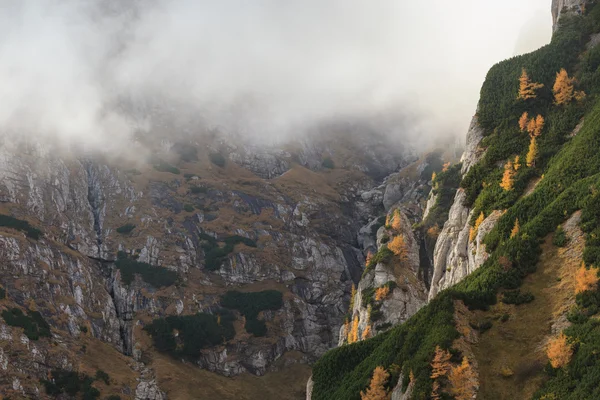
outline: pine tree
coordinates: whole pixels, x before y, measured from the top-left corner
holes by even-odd
[[[521,132],[524,132],[527,128],[527,126],[529,122],[529,116],[527,112],[524,112],[520,118],[519,121],[519,125]]]
[[[532,98],[536,98],[537,96],[535,92],[539,89],[544,87],[544,85],[539,83],[532,82],[525,69],[523,67],[521,76],[519,79],[520,83],[518,99],[526,100]]]
[[[510,191],[513,189],[514,183],[514,177],[515,173],[513,165],[513,164],[510,160],[505,164],[504,168],[504,172],[502,180],[500,184],[500,188],[501,187],[506,191]]]
[[[461,365],[452,368],[448,376],[450,384],[450,394],[454,395],[456,400],[470,400],[475,396],[476,392],[477,381],[471,365],[466,356],[464,356]]]
[[[567,338],[562,332],[559,336],[551,340],[548,344],[546,351],[548,357],[553,368],[560,368],[566,366],[570,362],[573,351],[572,346],[567,342]]]
[[[594,268],[587,269],[584,263],[576,273],[576,286],[575,293],[581,293],[590,290],[596,289],[599,280],[598,273],[597,275],[598,269]]]
[[[369,388],[364,392],[361,391],[361,400],[390,400],[390,395],[385,388],[385,386],[389,378],[389,374],[383,367],[379,366],[374,369],[372,380],[371,380]]]
[[[526,163],[528,167],[534,167],[538,154],[538,149],[537,142],[535,137],[532,137],[530,143],[529,150],[526,159]]]
[[[471,228],[469,236],[469,240],[472,241],[475,239],[479,227],[484,220],[485,218],[483,211],[482,211],[476,221],[474,226],[472,227]]]
[[[520,227],[518,217],[515,221],[515,223],[511,232],[510,238],[514,238],[519,232],[520,231]]]

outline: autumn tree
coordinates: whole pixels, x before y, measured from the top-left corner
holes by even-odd
[[[548,357],[553,368],[560,368],[566,366],[570,362],[573,351],[572,346],[567,342],[567,338],[562,332],[559,336],[549,341],[546,351]]]
[[[597,272],[597,269],[593,268],[588,269],[583,263],[576,273],[576,286],[575,293],[581,293],[590,290],[592,290],[596,288],[599,280]]]
[[[366,392],[361,391],[361,400],[390,400],[390,393],[386,390],[385,386],[389,378],[389,374],[382,366],[378,366],[374,370],[370,385]]]
[[[460,365],[452,367],[448,375],[448,379],[450,384],[450,394],[454,395],[456,400],[470,400],[475,396],[476,392],[477,380],[473,369],[466,356],[464,356]]]
[[[505,165],[504,168],[504,172],[502,180],[500,184],[500,187],[506,191],[510,191],[513,189],[514,185],[514,177],[516,173],[514,169],[513,163],[509,160]]]
[[[373,257],[373,252],[371,251],[370,250],[367,254],[366,260],[365,263],[367,265],[369,265]]]
[[[438,344],[435,350],[434,357],[431,363],[432,371],[430,378],[435,379],[443,376],[447,376],[451,368],[450,360],[452,355],[446,350],[442,350]]]
[[[513,228],[511,232],[510,238],[514,238],[519,232],[520,231],[520,227],[518,217],[515,221]]]
[[[530,143],[528,153],[526,157],[526,163],[528,167],[530,167],[535,166],[535,162],[537,158],[538,154],[538,148],[537,141],[535,137],[532,137]]]
[[[361,336],[362,340],[365,340],[369,338],[370,337],[371,329],[371,325],[367,325]]]
[[[353,311],[354,305],[356,294],[356,287],[353,283],[352,285],[351,292],[351,297],[349,306],[349,310],[351,313],[352,309]]]
[[[520,84],[519,91],[518,99],[525,100],[532,98],[536,98],[537,96],[535,92],[539,89],[543,88],[544,86],[543,84],[532,82],[525,68],[523,68],[521,76],[519,79]]]
[[[390,291],[389,286],[385,285],[385,286],[380,287],[375,290],[375,299],[376,301],[380,301],[384,299],[389,295]]]
[[[442,172],[447,172],[451,164],[452,163],[448,162],[444,164],[442,170]]]
[[[359,319],[358,315],[356,315],[353,320],[351,329],[350,330],[348,334],[348,343],[351,344],[357,342],[359,337],[358,331],[359,329]]]
[[[519,170],[521,166],[520,161],[520,156],[517,155],[515,158],[513,165],[515,171],[517,171]]]
[[[435,172],[432,173],[431,181],[434,182],[435,182],[437,176]]]
[[[470,228],[469,240],[471,241],[475,239],[479,227],[484,220],[485,218],[483,211],[482,211],[476,221],[474,226]]]
[[[563,68],[557,73],[555,82],[553,87],[553,91],[555,99],[555,104],[560,105],[567,104],[574,99],[578,101],[582,100],[587,95],[582,91],[575,91],[574,86],[575,78],[569,78],[567,71]]]
[[[407,259],[408,253],[408,248],[402,235],[398,235],[393,238],[388,244],[388,249],[390,250],[403,261]]]
[[[529,121],[529,117],[528,112],[524,112],[520,118],[519,121],[519,125],[521,132],[524,132],[527,128]]]
[[[391,222],[391,227],[396,231],[400,231],[402,222],[402,217],[400,211],[397,209],[396,209],[393,214]]]
[[[427,230],[427,235],[431,238],[437,238],[439,235],[441,231],[439,226],[440,225],[436,224],[432,226]]]

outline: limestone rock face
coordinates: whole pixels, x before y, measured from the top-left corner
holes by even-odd
[[[572,13],[577,14],[581,14],[583,7],[589,1],[585,0],[552,0],[553,31],[557,30],[559,26],[559,20],[563,15]]]

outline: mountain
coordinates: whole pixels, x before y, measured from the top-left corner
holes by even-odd
[[[377,367],[383,367],[388,375],[378,392],[388,391],[393,399],[455,398],[460,399],[599,399],[598,377],[600,373],[598,322],[600,295],[598,284],[598,262],[600,159],[599,44],[600,30],[600,6],[594,1],[554,1],[551,6],[555,25],[551,43],[534,52],[500,62],[490,70],[483,85],[477,111],[467,135],[467,145],[460,164],[435,177],[429,205],[441,199],[443,187],[453,192],[447,176],[457,167],[459,187],[451,201],[433,251],[433,271],[429,282],[428,301],[409,318],[396,319],[373,335],[368,327],[374,317],[380,318],[396,298],[398,280],[376,279],[367,272],[358,286],[346,334],[339,347],[325,354],[314,366],[307,390],[310,400],[361,399]],[[377,255],[366,271],[391,271],[414,262],[381,239],[402,237],[412,255],[410,231],[393,228],[394,215],[400,216],[400,227],[405,227],[401,204],[391,207],[387,227],[379,228]],[[358,323],[358,335],[353,332],[355,319]],[[418,289],[421,284],[412,284],[409,291]]]

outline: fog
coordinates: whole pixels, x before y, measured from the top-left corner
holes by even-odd
[[[0,95],[0,132],[51,138],[62,143],[83,143],[89,146],[120,147],[134,132],[150,128],[153,120],[147,116],[147,104],[158,105],[174,115],[189,113],[201,117],[205,124],[271,142],[300,137],[307,128],[323,121],[394,116],[390,119],[410,121],[398,134],[419,138],[421,144],[456,135],[463,138],[476,106],[480,88],[488,69],[495,63],[518,53],[535,49],[549,41],[551,30],[550,0],[434,0],[423,2],[400,0],[307,0],[299,1],[263,0],[28,0],[0,1]],[[131,108],[146,111],[132,114]]]

